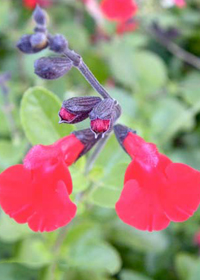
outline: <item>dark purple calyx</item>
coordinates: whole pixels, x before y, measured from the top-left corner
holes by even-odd
[[[96,134],[103,134],[111,131],[115,122],[119,117],[121,114],[121,108],[117,101],[110,98],[106,98],[96,105],[89,115],[91,122],[91,130]]]
[[[100,97],[86,96],[87,97],[75,97],[64,101],[60,110],[59,115],[60,119],[59,123],[66,123],[71,124],[80,122],[87,118],[88,118],[89,114],[98,103],[102,101]]]

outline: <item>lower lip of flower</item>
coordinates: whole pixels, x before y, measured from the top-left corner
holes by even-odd
[[[96,133],[102,133],[106,132],[109,128],[110,124],[110,120],[94,119],[96,120],[91,120],[91,129]]]

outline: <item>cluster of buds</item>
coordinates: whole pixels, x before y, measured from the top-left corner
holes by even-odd
[[[58,79],[70,71],[72,67],[76,67],[91,85],[102,97],[102,98],[95,96],[76,97],[63,101],[63,103],[59,113],[60,123],[74,124],[82,121],[89,117],[90,120],[91,130],[94,134],[94,137],[97,138],[99,134],[103,137],[112,131],[114,124],[121,114],[121,108],[117,101],[113,99],[103,87],[99,83],[83,61],[81,56],[69,48],[68,42],[63,35],[59,34],[53,36],[48,32],[47,25],[47,15],[45,11],[38,6],[37,6],[33,14],[33,18],[36,24],[34,31],[35,33],[31,35],[24,35],[18,42],[17,46],[23,53],[30,54],[41,51],[45,48],[47,48],[58,55],[57,56],[51,57],[41,57],[40,59],[36,60],[34,64],[35,72],[38,76],[44,79]]]
[[[62,35],[51,36],[46,28],[46,15],[43,10],[37,7],[34,13],[34,19],[37,24],[34,35],[26,35],[19,40],[18,47],[26,53],[33,53],[47,47],[54,52],[59,54],[59,57],[48,58],[42,58],[35,62],[35,73],[41,77],[48,79],[56,79],[68,72],[72,67],[76,67],[101,97],[92,96],[80,97],[75,97],[64,101],[59,112],[60,123],[73,124],[88,118],[90,119],[90,128],[74,132],[49,146],[36,145],[29,151],[24,160],[23,164],[12,166],[0,174],[0,205],[7,214],[19,223],[27,223],[33,231],[51,231],[69,223],[76,213],[76,205],[71,201],[69,196],[73,190],[71,178],[68,167],[85,154],[101,139],[93,155],[99,151],[108,135],[113,131],[120,145],[130,157],[131,161],[126,170],[123,189],[115,208],[117,214],[122,221],[140,230],[164,230],[171,222],[181,222],[187,220],[197,209],[200,203],[200,172],[182,163],[174,163],[166,156],[160,153],[155,144],[146,142],[131,129],[125,126],[115,123],[121,114],[121,106],[108,93],[97,80],[83,61],[80,55],[69,49],[67,41]],[[42,40],[34,40],[35,36],[39,38],[43,34],[45,38],[45,45],[41,44]]]

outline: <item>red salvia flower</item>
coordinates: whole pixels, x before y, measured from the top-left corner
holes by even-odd
[[[186,6],[186,4],[185,0],[174,0],[175,5],[179,7],[180,8],[182,8]]]
[[[4,211],[12,218],[19,223],[28,223],[29,227],[34,231],[51,231],[56,229],[69,223],[76,213],[76,205],[70,200],[69,196],[72,191],[72,182],[68,167],[70,165],[76,160],[85,147],[79,139],[73,134],[72,135],[65,137],[51,145],[46,146],[42,145],[37,145],[32,148],[24,159],[24,164],[15,165],[9,168],[0,174],[0,204]]]
[[[116,210],[119,217],[126,223],[138,229],[151,231],[164,229],[169,225],[170,221],[181,222],[186,220],[191,217],[198,207],[200,202],[200,173],[194,169],[184,164],[178,163],[174,163],[168,158],[157,150],[156,145],[145,142],[143,139],[132,132],[129,132],[123,139],[121,144],[131,157],[132,161],[126,170],[124,187],[119,200],[116,205]],[[115,132],[118,138],[119,135]]]
[[[137,9],[137,4],[133,1],[135,0],[103,0],[100,5],[101,7],[101,9],[105,17],[110,20],[118,21],[123,22],[129,19],[136,14],[138,7]]]
[[[117,28],[116,30],[117,34],[121,35],[122,34],[127,33],[125,32],[130,32],[135,31],[138,27],[138,23],[132,19],[128,19],[130,20],[124,22],[120,22],[117,24]]]
[[[23,4],[26,8],[30,9],[34,9],[37,4],[41,6],[46,8],[50,6],[52,5],[50,4],[52,4],[50,0],[23,0]]]

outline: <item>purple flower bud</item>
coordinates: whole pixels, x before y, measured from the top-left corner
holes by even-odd
[[[47,17],[46,12],[42,9],[41,9],[39,5],[37,5],[33,13],[33,17],[36,23],[39,25],[45,26],[46,25]]]
[[[45,34],[40,32],[38,32],[34,34],[30,37],[30,42],[34,50],[35,49],[41,49],[39,50],[46,48],[48,43],[47,40],[47,38]]]
[[[36,74],[42,78],[51,80],[53,79],[57,79],[61,77],[67,73],[69,71],[70,71],[73,65],[71,61],[68,58],[64,57],[44,57],[35,61],[34,65],[35,71]]]
[[[89,96],[85,97],[77,97],[71,98],[63,102],[62,106],[59,113],[60,120],[59,123],[69,123],[67,124],[77,123],[82,121],[87,118],[89,114],[96,105],[100,102],[101,102],[101,98],[99,97],[92,97]]]
[[[90,112],[89,117],[91,121],[91,130],[97,135],[103,133],[110,132],[112,129],[115,122],[119,117],[121,114],[121,108],[117,103],[116,101],[110,98],[108,98],[103,100],[95,106],[93,110]]]
[[[59,34],[58,34],[54,36],[49,38],[49,46],[50,50],[55,51],[53,52],[61,53],[65,51],[68,47],[68,43],[64,36]]]
[[[46,41],[45,41],[40,37],[41,40],[40,43],[39,42],[37,46],[37,44],[33,46],[31,42],[33,40],[34,45],[36,42],[36,41],[38,42],[38,38],[37,36],[35,37],[36,34],[31,34],[33,35],[25,35],[21,37],[17,44],[18,49],[23,52],[27,54],[31,54],[39,52],[47,47],[48,44],[46,39]]]

